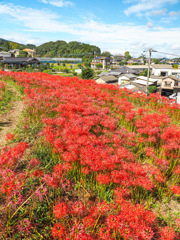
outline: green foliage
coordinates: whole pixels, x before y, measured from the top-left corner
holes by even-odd
[[[89,58],[85,58],[84,65],[86,67],[91,67],[91,59]]]
[[[160,59],[155,59],[154,62],[155,64],[159,64],[160,63]]]
[[[41,72],[43,72],[45,70],[50,69],[50,67],[49,63],[42,63],[38,66],[38,70]]]
[[[148,89],[149,93],[155,93],[157,91],[157,87],[155,86],[149,86]]]
[[[77,67],[81,69],[82,68],[82,64],[80,62],[79,64],[78,62]]]
[[[0,102],[0,113],[4,112],[5,111],[10,108],[11,103],[13,98],[13,94],[10,90],[6,89],[5,88],[5,93],[3,97]]]
[[[27,57],[28,56],[28,52],[21,50],[20,49],[18,57]]]
[[[178,68],[178,64],[174,64],[172,65],[174,69],[177,69]]]
[[[104,66],[100,63],[99,63],[95,65],[97,66],[96,67],[99,69],[103,67]]]
[[[138,75],[141,76],[147,76],[148,70],[145,70],[143,71]]]
[[[26,44],[28,45],[21,44],[14,42],[3,39],[0,39],[0,46],[3,50],[4,51],[8,51],[14,49],[19,49],[21,50],[26,48],[35,49],[36,47],[35,45],[31,44]]]
[[[4,70],[4,65],[1,61],[0,64],[0,69]]]
[[[68,57],[82,57],[82,54],[88,53],[92,53],[92,57],[93,56],[93,52],[96,51],[96,53],[100,54],[100,48],[97,47],[97,46],[86,44],[79,42],[74,41],[67,43],[65,41],[59,40],[55,42],[51,41],[43,44],[37,47],[37,53],[39,56],[54,57],[63,57],[61,56]]]
[[[125,57],[127,61],[131,58],[131,56],[129,52],[130,51],[126,51],[124,55],[124,57]]]
[[[111,55],[111,53],[107,51],[105,51],[101,53],[101,56],[108,57],[112,56]]]
[[[48,69],[44,70],[43,73],[45,73],[52,74],[52,70]]]
[[[77,76],[77,71],[76,73],[74,69],[73,71],[73,75],[76,76]]]
[[[81,78],[82,77],[84,79],[92,79],[94,74],[94,73],[93,69],[89,68],[86,68],[82,70]]]

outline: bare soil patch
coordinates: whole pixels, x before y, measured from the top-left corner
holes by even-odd
[[[14,130],[19,122],[20,118],[21,115],[24,107],[24,104],[22,100],[13,100],[12,105],[9,111],[0,115],[0,151],[6,144],[6,134],[9,133],[13,133]],[[17,99],[18,99],[19,94],[17,90],[12,86],[9,86],[9,89],[15,94],[16,98]]]

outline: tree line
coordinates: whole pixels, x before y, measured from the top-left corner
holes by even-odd
[[[37,54],[37,56],[42,57],[71,57],[92,58],[93,56],[102,54],[101,53],[101,51],[99,47],[92,45],[75,41],[72,41],[68,43],[64,41],[60,40],[59,40],[55,42],[51,41],[40,45],[41,46],[36,46],[32,44],[26,44],[26,45],[10,41],[4,39],[0,39],[0,51],[9,51],[14,49],[18,49],[22,50],[26,48],[35,49]]]

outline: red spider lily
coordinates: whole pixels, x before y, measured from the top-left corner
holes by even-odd
[[[1,190],[3,194],[8,194],[9,195],[12,191],[14,187],[14,181],[8,181],[10,182],[6,182],[2,184],[2,186]]]
[[[59,223],[58,223],[54,225],[52,229],[52,237],[55,239],[64,239],[65,237],[65,228]]]
[[[10,134],[6,134],[6,139],[8,140],[12,140],[14,137],[14,135],[9,133]]]
[[[180,195],[180,186],[174,186],[176,185],[173,186],[170,188],[172,192],[176,195]]]
[[[166,227],[163,228],[161,232],[161,240],[173,240],[175,236],[175,232],[173,228],[171,227],[166,226]]]
[[[72,213],[75,215],[82,215],[83,214],[85,210],[84,206],[81,201],[76,201],[72,206]]]
[[[54,210],[54,215],[56,219],[57,217],[57,219],[65,217],[68,213],[68,208],[66,204],[62,202],[59,202],[59,203],[55,205]]]

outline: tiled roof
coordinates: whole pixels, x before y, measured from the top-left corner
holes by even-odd
[[[35,58],[23,57],[4,57],[2,62],[5,63],[11,63],[9,64],[13,63],[11,64],[16,63],[22,63],[23,61],[23,63],[27,62],[25,63],[34,62],[39,62],[39,60]]]
[[[173,67],[171,65],[165,64],[153,64],[150,66],[156,69],[172,69]]]

